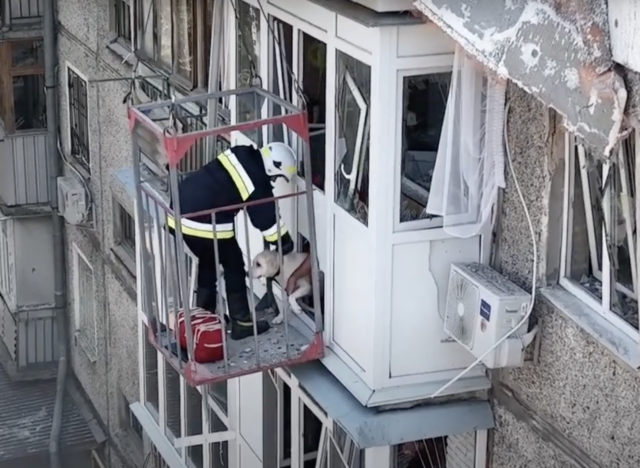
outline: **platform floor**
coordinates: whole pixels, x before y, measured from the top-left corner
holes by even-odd
[[[314,341],[315,335],[313,330],[293,313],[289,312],[288,331],[284,323],[276,325],[272,324],[270,330],[258,336],[258,345],[253,336],[239,341],[232,340],[227,330],[227,367],[224,361],[208,364],[197,364],[195,378],[187,379],[202,382],[213,382],[286,365],[292,362],[303,362],[313,359],[313,349],[310,356],[308,350]],[[158,335],[157,341],[166,351],[173,367],[179,370],[184,367],[187,362],[186,350],[179,349],[172,333],[165,330]],[[271,322],[276,315],[272,310],[265,313],[257,313],[257,320],[263,319]],[[309,356],[305,359],[305,352]]]

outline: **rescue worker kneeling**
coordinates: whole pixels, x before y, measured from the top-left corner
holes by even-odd
[[[288,182],[296,171],[295,157],[292,149],[283,143],[272,143],[259,150],[251,146],[235,146],[224,152],[196,172],[185,177],[179,184],[180,210],[183,214],[195,213],[273,197],[273,183],[279,177],[284,177]],[[245,266],[243,254],[234,233],[234,220],[240,209],[217,211],[215,218],[216,224],[214,232],[211,215],[196,218],[182,219],[182,230],[185,243],[199,260],[197,284],[197,306],[212,312],[216,310],[217,278],[214,244],[214,234],[218,240],[219,262],[223,267],[231,329],[231,338],[237,341],[253,335],[253,323],[247,295]],[[283,223],[278,223],[279,214],[274,201],[247,206],[247,212],[252,224],[262,232],[265,241],[277,248],[280,239],[284,256],[294,250],[294,244]],[[257,331],[259,335],[269,329],[268,321],[257,321]],[[166,221],[171,232],[175,226],[175,220],[171,216]]]

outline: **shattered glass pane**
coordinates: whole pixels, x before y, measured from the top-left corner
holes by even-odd
[[[445,72],[405,77],[403,81],[403,124],[401,198],[400,221],[404,222],[435,217],[426,213],[425,209],[428,200],[445,114],[452,76],[452,72]]]
[[[393,466],[396,468],[443,468],[447,467],[448,437],[444,436],[405,443],[394,447],[395,451],[395,458]]]
[[[588,150],[577,149],[575,157],[572,208],[568,247],[567,274],[599,303],[604,314],[611,311],[633,327],[638,328],[637,296],[635,291],[636,263],[635,190],[635,143],[631,137],[621,147],[617,157],[607,164],[589,154]],[[607,274],[603,274],[603,268],[608,268]]]
[[[371,68],[367,65],[349,56],[341,51],[337,51],[337,69],[338,87],[336,95],[336,151],[335,202],[364,224],[368,225],[369,146],[370,138],[369,124],[370,114]]]

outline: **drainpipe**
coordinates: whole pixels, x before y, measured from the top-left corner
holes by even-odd
[[[49,443],[49,449],[52,468],[61,468],[59,444],[62,421],[67,364],[66,281],[65,275],[66,269],[64,250],[63,228],[64,224],[58,213],[57,186],[57,179],[61,172],[61,159],[58,148],[58,117],[57,94],[58,90],[57,81],[57,49],[55,15],[55,0],[43,0],[43,29],[45,64],[45,85],[46,97],[47,139],[48,162],[50,178],[50,197],[51,201],[54,263],[54,287],[55,309],[57,324],[59,356],[56,397]]]

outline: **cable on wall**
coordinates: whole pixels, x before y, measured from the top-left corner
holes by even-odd
[[[505,146],[505,150],[510,171],[513,178],[514,184],[525,215],[531,236],[533,260],[531,290],[531,299],[526,313],[519,323],[507,333],[484,353],[466,368],[430,396],[429,398],[434,398],[440,395],[447,389],[470,371],[499,346],[516,332],[521,326],[527,322],[532,313],[536,296],[538,264],[538,255],[535,229],[526,202],[513,166],[511,150],[508,138],[508,120],[511,103],[510,98],[505,107],[505,113],[503,131],[503,135]]]

